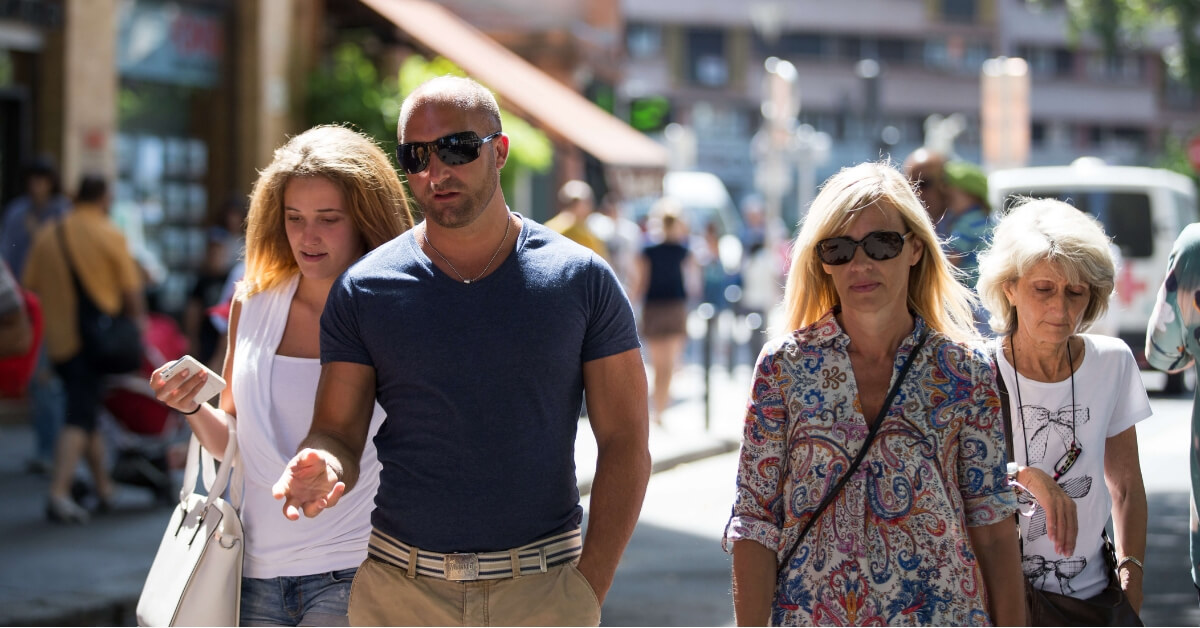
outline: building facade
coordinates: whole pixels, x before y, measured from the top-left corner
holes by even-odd
[[[782,0],[733,3],[716,0],[622,0],[626,56],[617,101],[628,104],[655,98],[670,101],[669,119],[691,128],[695,138],[695,168],[719,173],[736,196],[753,191],[755,163],[751,140],[760,127],[764,59],[773,56],[792,62],[797,71],[801,105],[797,120],[831,136],[831,154],[820,170],[820,179],[846,164],[889,156],[898,161],[924,141],[929,115],[954,116],[964,122],[953,148],[963,158],[980,163],[980,68],[986,59],[1001,55],[1027,58],[1031,76],[1031,165],[1063,164],[1087,154],[1118,164],[1146,164],[1152,160],[1167,134],[1190,135],[1200,124],[1200,98],[1166,75],[1161,52],[1175,40],[1172,31],[1151,32],[1144,47],[1109,55],[1086,36],[1076,48],[1070,41],[1062,2],[1042,2],[1040,11],[1024,0]],[[878,72],[863,72],[862,60],[875,60]]]

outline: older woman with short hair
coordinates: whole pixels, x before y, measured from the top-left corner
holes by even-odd
[[[785,297],[789,333],[768,343],[758,360],[746,419],[734,507],[723,545],[733,553],[734,602],[738,624],[955,625],[1024,625],[1016,530],[1011,522],[1016,500],[1006,481],[1002,420],[993,372],[986,355],[966,345],[977,337],[972,326],[971,294],[955,280],[929,219],[906,179],[888,164],[867,163],[843,170],[824,183],[795,241]]]
[[[991,315],[990,324],[998,334],[996,359],[1009,402],[1011,448],[1017,465],[1015,480],[1030,493],[1022,498],[1038,505],[1030,517],[1020,519],[1025,577],[1041,591],[1087,600],[1097,596],[1120,597],[1115,572],[1106,563],[1103,530],[1111,512],[1113,518],[1119,583],[1135,612],[1142,603],[1142,559],[1145,553],[1147,505],[1139,464],[1135,424],[1152,414],[1132,351],[1119,339],[1082,333],[1106,311],[1114,286],[1115,267],[1109,240],[1098,221],[1064,202],[1039,198],[1021,203],[998,223],[991,248],[980,256],[979,294]],[[1080,616],[1045,621],[1086,621]]]

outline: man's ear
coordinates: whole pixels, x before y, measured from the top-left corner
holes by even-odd
[[[506,162],[509,151],[509,136],[502,134],[491,142],[494,146],[496,153],[496,167],[498,171],[503,168]]]

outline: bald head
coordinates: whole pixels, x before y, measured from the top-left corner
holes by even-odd
[[[403,103],[398,120],[398,135],[400,143],[404,143],[406,128],[413,113],[419,106],[430,104],[456,109],[478,118],[485,128],[492,132],[501,130],[500,110],[493,94],[485,87],[473,79],[449,75],[429,79],[410,93]]]
[[[914,185],[918,195],[935,225],[939,222],[946,211],[945,176],[944,172],[946,159],[943,155],[924,148],[919,148],[908,156],[903,163],[903,169],[906,176]]]

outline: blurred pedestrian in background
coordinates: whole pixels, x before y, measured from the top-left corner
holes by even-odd
[[[1142,607],[1143,560],[1146,548],[1147,502],[1140,468],[1135,424],[1152,415],[1137,363],[1127,345],[1119,339],[1083,333],[1108,307],[1116,273],[1107,236],[1098,220],[1066,203],[1051,199],[1034,199],[1017,206],[997,224],[991,247],[980,255],[979,292],[991,315],[991,326],[999,335],[994,344],[998,373],[1007,392],[1012,459],[1019,465],[1015,478],[1021,487],[1021,502],[1037,505],[1031,517],[1020,517],[1023,571],[1033,590],[1031,625],[1142,625],[1135,614]],[[1084,607],[1074,602],[1060,603],[1055,595],[1091,602],[1096,614],[1086,616]],[[1103,530],[1112,515],[1115,556]],[[1063,616],[1041,615],[1048,605],[1063,609]]]
[[[1165,277],[1158,294],[1157,304],[1147,326],[1145,355],[1151,366],[1170,373],[1181,372],[1190,366],[1200,369],[1196,356],[1200,356],[1200,223],[1193,223],[1185,228],[1176,241],[1169,259]],[[1200,597],[1200,521],[1197,514],[1197,507],[1200,502],[1200,401],[1200,387],[1197,386],[1193,402],[1190,447],[1191,505],[1190,512],[1190,559],[1193,582]]]
[[[10,358],[28,353],[34,343],[34,335],[33,326],[27,313],[23,296],[19,286],[9,270],[7,263],[0,261],[0,358]]]
[[[780,305],[783,292],[783,276],[788,233],[781,219],[776,218],[772,223],[768,219],[762,198],[755,193],[744,198],[741,207],[744,224],[741,238],[745,253],[742,258],[741,280],[742,291],[738,309],[743,316],[749,331],[748,349],[752,364],[767,341],[773,311]]]
[[[923,147],[912,152],[905,160],[902,167],[905,174],[915,187],[917,195],[936,229],[938,228],[946,211],[945,156]]]
[[[670,404],[670,384],[687,340],[688,301],[695,295],[698,271],[695,260],[688,248],[689,229],[678,204],[670,198],[662,198],[652,206],[648,223],[648,243],[643,250],[638,265],[639,287],[635,294],[642,305],[641,334],[646,342],[654,375],[652,391],[651,418],[655,424],[662,425],[662,415]]]
[[[1020,625],[1024,623],[1017,532],[1011,519],[1016,500],[1006,481],[1002,417],[992,369],[986,356],[966,344],[979,339],[971,323],[971,294],[954,279],[928,217],[905,177],[887,164],[868,163],[844,169],[825,182],[796,237],[785,296],[787,335],[769,341],[758,360],[746,417],[734,506],[722,546],[733,553],[733,594],[738,625],[890,624],[947,625]]]
[[[9,266],[13,274],[20,282],[34,236],[40,227],[62,217],[70,206],[69,200],[62,192],[57,170],[50,158],[38,158],[25,167],[25,194],[16,198],[6,207],[0,232],[0,256]],[[34,373],[29,382],[30,415],[35,437],[35,448],[26,470],[36,473],[44,473],[50,470],[59,429],[63,422],[66,409],[62,385],[46,352],[46,346],[41,344]]]
[[[70,491],[79,459],[85,457],[92,475],[102,511],[111,508],[115,488],[108,473],[104,439],[96,428],[104,380],[82,351],[77,284],[101,311],[111,316],[121,313],[136,319],[144,330],[145,307],[140,271],[127,246],[124,236],[108,217],[111,200],[107,180],[98,175],[84,175],[73,208],[59,220],[45,224],[36,234],[24,272],[24,284],[41,298],[45,320],[45,341],[47,352],[66,389],[66,412],[64,425],[58,435],[46,513],[50,520],[60,522],[85,522],[89,514],[71,498]]]
[[[609,253],[602,240],[595,235],[588,226],[588,218],[592,211],[595,197],[591,188],[585,181],[571,180],[563,184],[558,193],[559,213],[545,223],[545,226],[590,249],[605,259],[609,259]]]
[[[245,502],[241,514],[246,536],[241,625],[345,625],[350,586],[359,564],[365,559],[380,465],[372,439],[384,418],[383,410],[374,403],[358,490],[344,499],[344,507],[313,519],[290,522],[279,515],[280,504],[272,498],[270,490],[310,427],[320,370],[319,320],[334,280],[363,255],[413,226],[404,190],[388,158],[372,140],[346,128],[320,125],[295,137],[276,151],[273,163],[261,173],[253,191],[249,217],[246,272],[234,303],[229,327],[231,341],[222,372],[227,383],[218,408],[192,400],[207,376],[184,371],[164,382],[159,368],[150,380],[159,399],[186,416],[203,447],[219,456],[228,442],[230,422],[236,422],[240,462],[245,468]]]
[[[15,277],[22,277],[25,265],[34,236],[40,227],[63,216],[71,205],[69,199],[62,193],[57,171],[49,158],[40,158],[25,166],[25,193],[9,203],[4,212],[3,227],[0,231],[0,257],[7,262]]]
[[[977,254],[987,246],[991,231],[989,220],[990,208],[987,201],[987,176],[976,166],[964,161],[950,161],[944,165],[944,178],[945,212],[937,227],[938,234],[943,240],[948,260],[964,273],[959,278],[966,287],[974,289],[978,276]]]
[[[949,261],[960,270],[959,281],[974,291],[978,278],[978,254],[988,246],[991,236],[990,208],[987,201],[987,176],[977,167],[967,161],[948,161],[944,166],[944,194],[946,208],[944,216],[936,227]],[[987,310],[980,303],[975,310],[975,324],[981,335],[991,336]]]
[[[609,262],[627,294],[631,294],[638,283],[638,262],[643,246],[643,233],[636,223],[623,215],[621,203],[615,192],[609,192],[601,203],[588,217],[587,226],[603,243],[609,254]]]
[[[227,247],[232,244],[241,246],[231,240],[211,231],[207,235],[204,261],[197,275],[186,304],[183,316],[183,331],[187,335],[190,354],[214,370],[221,371],[223,360],[217,363],[214,358],[223,357],[224,352],[217,347],[223,333],[213,323],[207,311],[221,302],[222,293],[229,274]]]

